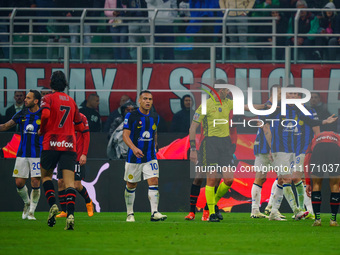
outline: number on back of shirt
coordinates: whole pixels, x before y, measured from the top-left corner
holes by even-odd
[[[60,111],[64,111],[63,116],[60,122],[58,127],[61,128],[63,127],[68,116],[71,108],[70,106],[65,106],[61,105],[60,107]]]

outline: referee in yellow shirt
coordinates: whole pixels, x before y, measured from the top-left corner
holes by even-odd
[[[229,115],[233,108],[233,100],[226,98],[230,91],[225,88],[215,88],[218,95],[214,94],[214,98],[209,98],[206,102],[206,115],[202,115],[202,104],[196,111],[189,130],[190,148],[190,160],[194,163],[201,166],[201,170],[207,172],[207,179],[205,192],[207,203],[209,210],[209,221],[214,222],[218,222],[220,221],[215,212],[215,206],[219,200],[229,189],[233,182],[233,173],[229,168],[232,164],[234,148],[232,148],[229,123],[226,124],[214,125],[214,120],[229,120]],[[202,124],[204,134],[204,138],[200,147],[199,153],[197,153],[195,139],[196,135],[196,131],[200,124]],[[222,172],[223,181],[219,186],[215,195],[215,181],[217,172]],[[227,84],[225,81],[220,79],[215,82],[215,84]],[[265,105],[254,105],[255,108],[259,109],[263,109]],[[248,106],[245,105],[245,110],[249,110]],[[221,101],[219,101],[218,96],[220,97]]]

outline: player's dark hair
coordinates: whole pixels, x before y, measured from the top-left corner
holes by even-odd
[[[148,90],[144,90],[140,92],[139,96],[140,96],[144,93],[146,93],[153,94]]]
[[[87,100],[88,100],[93,97],[99,97],[99,95],[95,93],[91,93],[87,98]]]
[[[277,84],[273,85],[270,89],[270,94],[271,96],[273,92],[273,88],[281,88],[281,86],[282,85]]]
[[[58,91],[63,92],[68,85],[67,81],[66,80],[65,74],[61,71],[55,71],[54,73],[53,71],[51,78],[50,87],[54,90]]]
[[[38,99],[38,106],[40,106],[41,99],[41,95],[39,91],[35,90],[30,90],[29,92],[33,93],[34,97],[34,99]]]
[[[219,80],[216,80],[214,84],[227,84],[227,82],[226,81],[222,79],[217,79]],[[217,92],[221,90],[222,89],[224,88],[215,88],[215,85],[214,87]]]
[[[311,94],[316,94],[320,97],[318,98],[321,98],[321,96],[320,92],[311,92]]]

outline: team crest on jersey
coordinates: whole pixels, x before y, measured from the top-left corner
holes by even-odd
[[[14,169],[13,173],[16,174],[18,174],[18,169]]]
[[[132,180],[133,179],[133,175],[131,173],[129,176],[128,174],[128,179]]]
[[[198,121],[200,116],[200,114],[196,113],[195,112],[193,119],[196,121]]]
[[[142,125],[142,121],[139,121],[139,125]]]
[[[39,125],[41,124],[41,120],[39,118],[37,121],[36,119],[36,124]]]
[[[222,112],[222,108],[220,106],[218,109],[219,112]]]
[[[154,123],[152,127],[153,130],[156,130],[157,127],[155,123]]]
[[[299,122],[300,127],[301,126],[305,124],[304,123],[301,119]]]

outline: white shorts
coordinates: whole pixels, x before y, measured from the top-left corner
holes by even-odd
[[[254,156],[256,157],[255,158],[254,167],[255,172],[259,172],[266,173],[269,171],[269,166],[273,165],[272,164],[271,160],[270,162],[269,154],[258,154]]]
[[[29,174],[31,177],[41,177],[40,164],[40,158],[31,158],[21,157],[17,157],[16,160],[14,169],[12,177],[23,178],[29,178]]]
[[[140,164],[126,162],[125,165],[125,169],[124,180],[129,182],[132,183],[140,182],[141,180],[141,175],[143,172],[143,180],[146,180],[155,177],[159,178],[159,170],[158,161],[156,160],[152,160],[146,163],[138,163]]]
[[[294,153],[276,152],[277,153],[272,153],[274,171],[278,173],[277,174],[278,176],[283,175],[288,175],[292,174],[292,171],[294,167],[295,161],[295,155]]]
[[[301,154],[297,156],[296,155],[295,164],[294,171],[299,172],[304,172],[304,164],[305,154]]]

